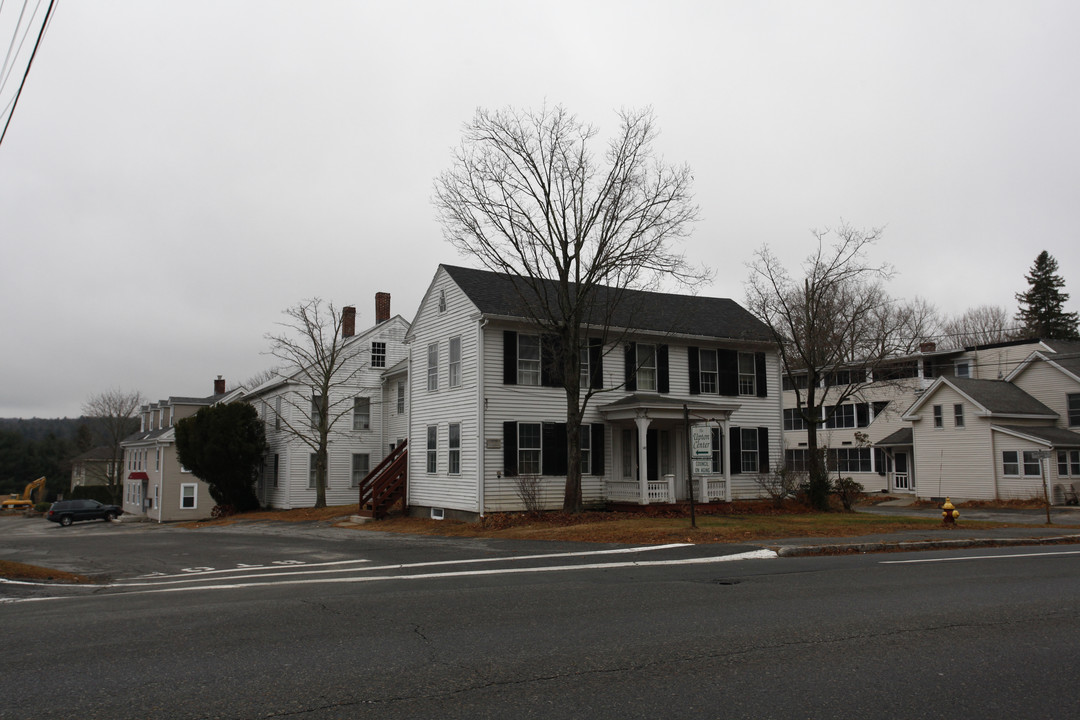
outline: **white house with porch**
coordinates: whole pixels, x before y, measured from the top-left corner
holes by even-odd
[[[581,348],[582,383],[595,392],[584,413],[581,437],[583,498],[586,504],[674,502],[688,500],[692,491],[700,502],[761,496],[756,479],[776,463],[783,449],[779,358],[767,328],[733,300],[639,291],[624,292],[611,321],[587,327],[588,344]],[[416,514],[475,518],[491,512],[525,509],[518,490],[522,478],[539,478],[540,501],[545,508],[561,507],[567,467],[565,391],[550,372],[551,343],[532,321],[515,277],[485,271],[442,265],[437,271],[405,339],[409,349],[408,393],[409,413],[408,504]],[[691,451],[687,427],[697,442]],[[696,456],[692,484],[690,455]]]

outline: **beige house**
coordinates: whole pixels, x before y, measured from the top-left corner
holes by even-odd
[[[855,365],[827,374],[818,392],[830,390],[830,382],[844,388],[850,382],[863,385],[855,395],[837,406],[826,401],[829,420],[818,429],[818,446],[825,451],[827,464],[834,476],[850,477],[861,483],[867,493],[918,494],[918,477],[912,451],[912,423],[904,418],[904,413],[940,378],[1000,380],[1013,372],[1035,351],[1052,352],[1049,345],[1036,339],[939,351],[933,343],[925,343],[919,352],[894,359],[877,369],[878,382],[871,374]],[[798,411],[794,383],[805,382],[805,376],[796,372],[784,378],[784,458],[786,466],[801,470],[806,465],[807,429]]]
[[[114,477],[115,470],[111,446],[98,446],[83,453],[72,459],[71,480],[70,487],[73,491],[76,487],[87,486],[107,486]]]
[[[122,506],[126,517],[161,522],[195,520],[210,517],[214,504],[207,484],[182,467],[176,457],[175,426],[179,420],[193,415],[201,408],[233,399],[242,393],[240,388],[226,393],[224,380],[219,376],[214,382],[214,393],[206,397],[173,397],[143,406],[140,412],[140,430],[124,440],[122,473],[123,483]]]
[[[903,420],[910,423],[912,470],[917,476],[916,493],[919,497],[970,500],[1025,499],[1051,496],[1054,502],[1064,502],[1066,487],[1080,480],[1080,342],[1044,341],[1002,380],[981,380],[951,377],[939,377],[904,413]],[[894,453],[900,445],[894,442],[889,449]]]

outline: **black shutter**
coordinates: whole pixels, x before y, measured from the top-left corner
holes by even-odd
[[[866,427],[870,424],[869,415],[869,408],[868,403],[856,403],[856,415],[857,427]]]
[[[757,394],[758,397],[768,397],[768,392],[766,366],[766,356],[764,352],[759,352],[755,354],[755,363]]]
[[[700,394],[700,349],[697,347],[688,347],[689,389],[690,394]]]
[[[517,475],[518,446],[517,425],[516,421],[507,421],[503,423],[504,428],[503,433],[503,457],[504,467],[503,472],[506,477],[513,477]]]
[[[736,427],[731,427],[729,431],[730,441],[730,470],[731,474],[741,474],[741,441],[740,428]]]
[[[767,427],[758,427],[758,434],[759,472],[765,473],[769,471],[770,461],[769,452],[769,435]]]
[[[589,356],[590,378],[590,389],[603,389],[603,350],[601,338],[589,338]]]
[[[874,460],[877,474],[884,477],[886,474],[886,457],[884,451],[879,448],[874,448]]]
[[[567,472],[567,446],[568,442],[566,424],[545,422],[542,426],[542,444],[541,448],[542,462],[542,474],[546,476],[565,476]]]
[[[625,347],[625,389],[630,392],[636,392],[636,372],[637,368],[636,357],[636,343],[630,342]]]
[[[503,365],[504,377],[503,381],[505,385],[517,385],[517,332],[508,330],[504,332],[504,342]]]
[[[719,385],[719,394],[726,396],[736,396],[739,394],[738,385],[738,352],[731,350],[717,350],[718,365]]]
[[[541,347],[541,385],[547,387],[563,387],[562,374],[561,341],[556,335],[542,335],[540,339]]]
[[[666,343],[656,346],[657,374],[657,392],[665,394],[670,392],[669,369],[669,347]]]
[[[605,429],[603,424],[596,423],[591,425],[591,474],[595,476],[600,476],[604,475],[605,469]]]

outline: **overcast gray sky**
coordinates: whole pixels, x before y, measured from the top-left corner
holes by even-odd
[[[265,340],[286,308],[311,295],[358,307],[358,328],[371,325],[376,291],[392,293],[392,311],[411,320],[438,263],[467,264],[443,239],[430,201],[434,176],[448,167],[463,126],[479,107],[563,105],[604,130],[616,129],[618,108],[652,105],[661,131],[656,148],[671,162],[691,164],[702,217],[684,248],[689,260],[714,267],[717,279],[702,293],[742,300],[747,260],[764,241],[793,267],[813,248],[809,229],[836,225],[841,217],[857,227],[887,226],[874,258],[896,265],[893,295],[926,298],[947,314],[985,303],[1015,308],[1024,275],[1043,248],[1058,259],[1074,311],[1080,307],[1080,41],[1080,2],[888,2],[562,1],[348,2],[68,0],[59,3],[0,152],[0,417],[77,416],[88,395],[109,388],[137,389],[149,398],[209,394],[218,373],[232,385],[273,364]]]

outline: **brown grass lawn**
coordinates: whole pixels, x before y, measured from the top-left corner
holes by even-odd
[[[89,577],[58,570],[34,566],[12,561],[0,560],[0,577],[16,580],[39,582],[49,582],[75,584],[88,583],[93,582]]]

